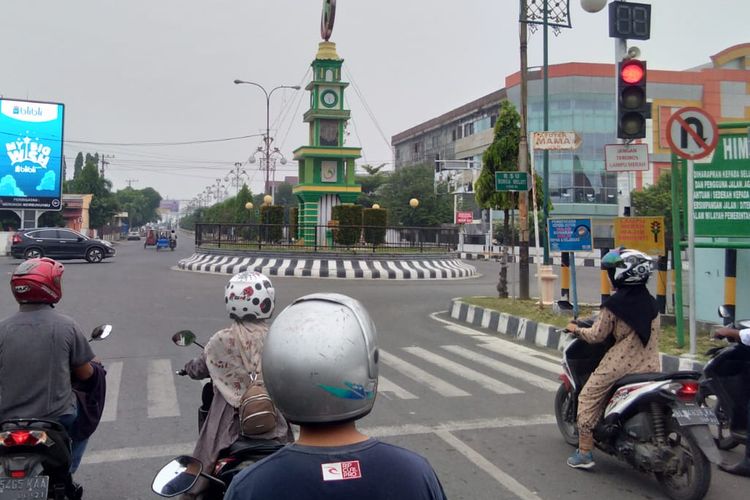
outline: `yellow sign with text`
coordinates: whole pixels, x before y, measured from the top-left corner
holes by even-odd
[[[666,229],[663,215],[656,217],[618,217],[615,221],[615,247],[622,246],[639,250],[650,255],[665,255],[665,237]]]

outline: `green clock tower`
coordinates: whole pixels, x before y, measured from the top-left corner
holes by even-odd
[[[361,148],[344,146],[345,132],[350,113],[344,106],[344,92],[349,83],[341,81],[342,59],[337,55],[335,43],[328,41],[333,22],[333,14],[327,21],[324,7],[323,28],[328,21],[328,31],[322,31],[324,39],[319,45],[319,50],[312,64],[313,74],[312,80],[305,89],[310,91],[310,108],[304,115],[304,121],[309,124],[309,145],[294,150],[294,158],[298,163],[299,183],[292,189],[299,202],[299,218],[300,236],[307,246],[325,243],[325,226],[331,218],[331,211],[334,206],[355,202],[361,191],[361,186],[355,183],[355,160],[361,157]]]

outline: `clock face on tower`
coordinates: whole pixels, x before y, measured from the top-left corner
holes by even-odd
[[[321,94],[321,98],[324,106],[331,108],[336,105],[338,101],[338,97],[335,91],[330,90],[326,90]]]

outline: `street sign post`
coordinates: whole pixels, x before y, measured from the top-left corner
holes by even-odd
[[[649,171],[648,144],[609,144],[605,146],[605,171],[612,172]]]
[[[575,255],[575,251],[589,251],[593,250],[592,227],[591,219],[556,219],[548,219],[548,239],[551,250],[570,252],[571,297],[573,304],[573,310],[574,316],[578,315],[577,283],[576,278]]]
[[[665,236],[666,230],[663,216],[656,217],[619,217],[615,219],[614,228],[614,235],[615,247],[623,247],[636,249],[650,255],[665,255]]]
[[[495,171],[495,191],[503,192],[514,191],[520,192],[528,190],[528,172],[523,172]]]
[[[700,159],[710,155],[716,147],[719,137],[718,130],[715,120],[704,110],[694,107],[683,107],[676,112],[667,120],[667,142],[674,153],[683,158],[690,160]]]
[[[473,213],[470,211],[460,211],[456,213],[456,220],[457,224],[471,224],[473,221]]]
[[[694,200],[694,160],[705,158],[712,154],[719,141],[718,127],[712,116],[702,109],[694,107],[684,107],[675,112],[666,123],[667,141],[674,153],[688,161],[685,176],[687,180],[687,200]],[[695,267],[695,223],[694,210],[690,209],[687,213],[687,249],[690,266],[688,272],[690,355],[695,354],[697,341],[696,314]],[[675,236],[674,251],[675,255],[679,255],[680,250],[679,241]],[[682,311],[679,311],[676,317],[679,326],[682,321]]]

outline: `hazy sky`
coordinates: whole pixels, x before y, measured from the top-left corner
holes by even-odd
[[[261,144],[260,137],[186,145],[137,145],[133,144],[189,142],[260,134],[265,131],[266,107],[261,89],[232,83],[235,78],[254,81],[270,89],[279,84],[304,86],[310,79],[309,66],[317,51],[322,0],[2,0],[0,94],[6,97],[62,102],[66,105],[65,153],[70,171],[77,151],[114,155],[106,173],[118,190],[131,178],[135,188],[153,187],[167,198],[191,199],[241,161],[252,178],[251,189],[261,192],[264,173],[246,160]],[[346,145],[363,147],[362,163],[378,164],[392,161],[390,136],[502,87],[506,76],[518,70],[518,0],[339,0],[332,39],[344,61],[344,78],[352,83],[346,96],[353,118]],[[712,55],[729,46],[749,41],[750,2],[746,0],[643,0],[652,4],[652,40],[637,43],[651,69],[684,69],[706,63]],[[612,62],[615,42],[608,37],[607,10],[594,14],[583,12],[579,0],[570,0],[573,28],[550,38],[550,64],[572,61]],[[301,120],[310,100],[306,91],[279,90],[271,98],[271,134],[289,162],[277,169],[276,178],[297,174],[291,151],[307,143],[307,126]],[[529,66],[542,65],[541,31],[530,37]]]

